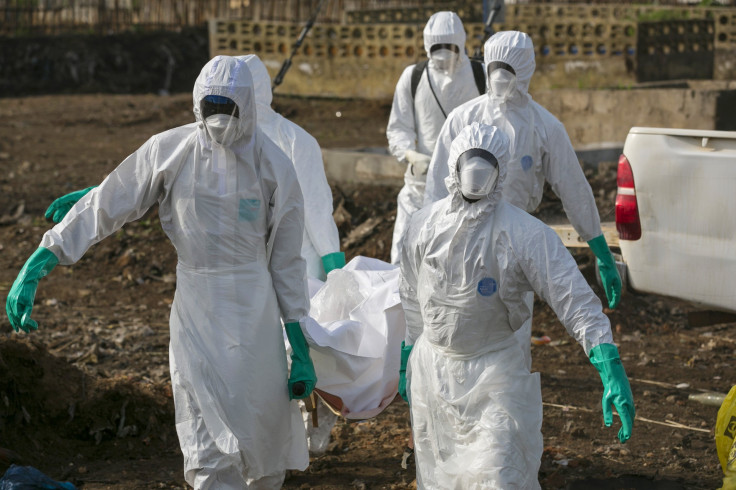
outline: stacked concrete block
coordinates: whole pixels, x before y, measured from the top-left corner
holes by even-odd
[[[523,30],[532,36],[540,63],[563,61],[569,59],[586,60],[625,55],[633,55],[636,44],[636,22],[634,18],[627,15],[624,7],[612,5],[572,5],[538,4],[536,5],[519,5],[509,6],[507,13],[507,27],[511,29]]]
[[[461,1],[459,2],[437,2],[431,5],[427,5],[419,7],[393,8],[389,8],[351,11],[347,12],[347,19],[349,23],[364,24],[407,23],[416,23],[424,25],[432,14],[438,11],[447,10],[454,11],[466,22],[483,22],[483,12],[481,2],[475,1]]]
[[[421,30],[420,26],[408,24],[344,25],[324,24],[314,26],[305,39],[280,89],[281,93],[351,97],[384,98],[391,95],[402,68],[416,61],[423,51]],[[300,25],[286,23],[254,23],[243,21],[211,20],[210,25],[210,38],[211,54],[237,55],[251,53],[259,55],[274,76],[285,59],[290,55],[293,44],[301,31]]]
[[[687,79],[712,79],[714,70],[714,24],[712,20],[700,19],[696,20],[683,20],[656,22],[643,22],[639,24],[637,56],[637,80],[641,82],[664,80]]]
[[[715,55],[714,78],[721,80],[731,80],[736,79],[736,9],[719,9],[714,12],[713,16],[715,32],[715,39],[714,43]]]
[[[609,85],[631,85],[637,81],[637,70],[645,70],[638,80],[650,80],[677,77],[698,78],[665,67],[685,64],[717,79],[733,78],[736,69],[736,8],[710,8],[643,6],[615,4],[508,4],[503,24],[493,24],[496,30],[520,30],[530,34],[535,44],[540,77],[557,71],[556,78],[546,86],[584,86],[585,82],[570,75],[570,69],[594,70]],[[280,90],[284,93],[348,97],[390,98],[403,68],[426,57],[422,40],[422,31],[428,17],[442,6],[433,5],[413,8],[347,12],[348,24],[316,24],[305,40]],[[284,22],[259,22],[213,19],[210,23],[211,54],[258,54],[274,74],[289,54],[304,25]],[[472,56],[481,45],[484,35],[479,2],[455,2],[467,31],[467,52]],[[638,19],[663,17],[688,19],[642,24]],[[696,64],[711,58],[712,69]]]

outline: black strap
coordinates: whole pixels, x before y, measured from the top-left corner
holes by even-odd
[[[485,74],[482,63],[476,60],[471,60],[471,66],[476,86],[480,95],[486,94],[486,79]]]
[[[416,91],[423,72],[429,60],[425,60],[416,64],[415,64],[411,77],[411,91],[412,101],[415,97]]]
[[[427,77],[429,87],[445,119],[447,118],[447,114],[442,106],[440,101],[432,85],[431,80],[430,74],[428,70],[428,65],[425,65],[425,70]]]
[[[472,70],[476,86],[480,95],[486,94],[486,81],[485,74],[482,63],[476,60],[470,60]],[[425,60],[416,64],[415,64],[411,77],[411,91],[412,99],[414,99],[421,76],[429,60]]]
[[[431,82],[430,75],[428,71],[428,59],[414,65],[411,77],[411,90],[412,100],[414,100],[417,88],[422,76],[423,71],[427,73],[427,78],[430,89],[442,113],[446,119],[447,115],[438,98],[435,92]]]

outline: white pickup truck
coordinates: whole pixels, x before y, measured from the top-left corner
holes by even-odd
[[[617,192],[615,205],[616,223],[602,223],[603,231],[617,261],[625,287],[630,291],[668,296],[688,301],[706,308],[736,313],[736,132],[639,127],[632,127],[627,137],[618,163]],[[569,225],[552,225],[567,247],[587,246]]]
[[[629,130],[618,166],[616,206],[616,226],[622,259],[625,266],[626,286],[632,290],[669,296],[694,302],[710,308],[736,312],[736,132],[634,127]]]

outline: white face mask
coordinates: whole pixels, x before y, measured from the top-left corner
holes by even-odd
[[[473,200],[480,199],[489,195],[495,186],[498,176],[498,168],[490,163],[485,158],[478,156],[474,156],[462,162],[459,171],[460,189],[462,194],[467,198]]]
[[[442,48],[432,51],[429,57],[432,61],[435,68],[440,71],[444,72],[446,74],[451,74],[457,65],[459,58],[459,54],[449,49]]]
[[[498,68],[492,72],[489,77],[489,85],[490,87],[489,94],[491,98],[503,100],[504,101],[509,99],[513,93],[516,87],[516,76],[510,72],[502,68]]]
[[[208,117],[204,122],[208,133],[213,140],[220,145],[227,146],[231,144],[235,139],[237,131],[238,118],[225,114],[215,114]]]

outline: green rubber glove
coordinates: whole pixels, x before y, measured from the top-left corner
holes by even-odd
[[[26,262],[13,284],[9,292],[6,303],[6,312],[11,325],[16,332],[20,329],[28,333],[31,329],[36,330],[39,326],[31,317],[32,310],[39,279],[47,275],[58,263],[57,257],[49,250],[43,247],[39,247]]]
[[[621,298],[621,279],[615,264],[615,261],[605,240],[604,234],[597,237],[587,242],[590,248],[596,257],[602,282],[610,309],[614,309],[618,305]]]
[[[344,252],[336,252],[334,253],[328,254],[322,257],[322,261],[325,272],[325,274],[329,274],[329,272],[335,269],[339,269],[345,266],[346,262]]]
[[[56,223],[59,223],[73,206],[84,196],[91,190],[97,186],[93,186],[81,190],[75,191],[58,198],[52,202],[46,211],[45,214],[46,219],[49,219]]]
[[[292,349],[291,360],[291,370],[288,382],[289,396],[290,399],[300,399],[307,398],[312,392],[317,383],[317,379],[313,364],[309,354],[309,348],[300,326],[299,322],[291,322],[285,324],[286,333]]]
[[[624,443],[631,437],[635,414],[635,407],[629,382],[615,345],[604,343],[592,348],[589,355],[591,362],[599,372],[604,388],[602,399],[602,407],[605,426],[610,427],[613,421],[613,416],[611,406],[615,407],[622,422],[622,426],[618,433],[619,440]]]
[[[399,382],[398,391],[402,398],[408,403],[408,397],[406,383],[406,370],[408,362],[409,357],[413,347],[413,345],[406,346],[402,340],[401,349],[400,367],[399,374]]]

